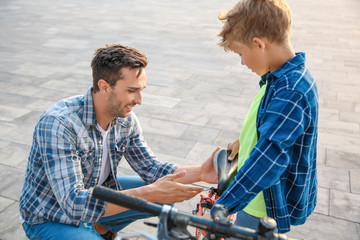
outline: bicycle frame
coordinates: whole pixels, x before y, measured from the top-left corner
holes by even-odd
[[[209,232],[208,237],[213,240],[217,240],[222,238],[225,236],[251,240],[266,239],[283,240],[287,239],[286,235],[275,233],[276,223],[273,219],[265,218],[260,221],[262,227],[259,227],[260,231],[258,232],[252,229],[239,227],[241,226],[230,225],[227,219],[227,209],[221,205],[214,205],[213,210],[212,219],[208,219],[185,213],[179,212],[174,208],[168,205],[161,206],[157,204],[151,203],[143,199],[125,194],[109,188],[101,186],[96,186],[92,192],[92,196],[101,200],[141,212],[146,212],[159,217],[158,229],[156,238],[148,235],[150,240],[180,240],[180,239],[184,240],[188,239],[193,240],[197,239],[187,231],[186,227],[191,226],[202,229]],[[141,234],[138,236],[147,236],[147,234]],[[118,239],[124,239],[120,235]]]
[[[200,196],[200,201],[192,211],[193,215],[196,215],[201,217],[215,205],[216,200],[220,197],[217,192],[217,189],[211,187],[207,195],[205,193],[201,193]],[[199,228],[195,228],[195,235],[196,239],[200,240],[201,238],[201,231]],[[230,222],[230,224],[233,224],[234,214],[230,214],[232,215],[229,215],[228,219]]]

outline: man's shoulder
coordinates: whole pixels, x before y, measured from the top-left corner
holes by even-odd
[[[46,118],[54,118],[60,121],[67,121],[74,117],[74,115],[78,117],[81,117],[82,113],[81,113],[84,106],[84,96],[80,95],[79,96],[75,96],[60,100],[54,104],[46,110],[43,113],[40,117],[40,120]]]

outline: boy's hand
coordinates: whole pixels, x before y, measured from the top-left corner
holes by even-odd
[[[230,156],[229,154],[228,160],[234,160],[234,158],[239,151],[240,143],[238,138],[237,140],[236,140],[232,143],[228,145],[227,150],[230,151]]]

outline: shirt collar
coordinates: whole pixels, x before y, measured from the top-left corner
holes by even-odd
[[[96,116],[94,108],[93,100],[92,95],[92,87],[88,89],[88,90],[84,96],[84,107],[83,122],[87,125],[91,126],[92,125],[96,126],[97,125]],[[130,124],[130,116],[123,118],[116,118],[109,124],[114,125],[116,121],[117,122],[124,126],[129,126]]]
[[[305,53],[296,53],[296,55],[291,59],[284,64],[278,69],[271,73],[269,74],[272,75],[276,78],[280,78],[282,76],[286,74],[286,72],[290,71],[293,69],[298,67],[299,66],[304,64],[305,62]]]
[[[97,124],[93,101],[92,94],[92,88],[89,88],[85,95],[84,96],[84,109],[83,122],[87,125],[96,125]]]

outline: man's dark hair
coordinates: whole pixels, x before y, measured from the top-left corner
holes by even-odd
[[[133,69],[140,68],[137,77],[141,74],[143,68],[147,67],[147,59],[145,54],[136,49],[126,46],[119,44],[114,44],[112,45],[108,45],[104,48],[100,48],[96,51],[91,63],[93,80],[93,92],[99,91],[98,85],[98,81],[102,79],[106,81],[111,87],[115,86],[117,80],[122,79],[122,75],[121,70],[124,66]]]

